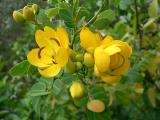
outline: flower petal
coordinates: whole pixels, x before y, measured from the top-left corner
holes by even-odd
[[[39,47],[49,47],[55,50],[57,50],[59,46],[57,43],[58,40],[56,34],[55,34],[53,29],[48,27],[43,28],[45,29],[45,31],[39,30],[36,31],[35,35],[35,39]]]
[[[58,27],[57,30],[57,35],[60,41],[61,45],[61,47],[68,48],[69,42],[68,35],[66,31],[61,27]]]
[[[94,56],[95,58],[95,63],[98,70],[98,71],[102,72],[102,73],[107,71],[109,69],[110,59],[110,55],[109,57],[108,53],[105,52],[101,47],[97,47],[95,50]]]
[[[44,31],[40,30],[37,30],[35,34],[35,38],[36,42],[37,43],[39,47],[43,47],[47,45],[45,44],[47,44],[45,40],[45,36]]]
[[[105,48],[105,52],[109,53],[108,54],[109,56],[110,54],[110,56],[115,54],[121,51],[122,50],[118,47],[116,46],[118,45],[110,45],[112,46],[107,46],[109,47]]]
[[[114,70],[113,73],[117,75],[119,75],[123,74],[127,72],[130,66],[130,63],[128,59],[125,59],[125,60],[124,64],[120,67]]]
[[[42,76],[47,77],[54,77],[55,76],[60,72],[61,68],[60,66],[56,64],[56,66],[54,63],[53,65],[48,67],[44,69],[38,69],[39,72]]]
[[[62,68],[66,63],[67,65],[69,54],[68,49],[62,48],[63,47],[59,48],[57,55],[55,56],[55,60]]]
[[[124,42],[119,40],[115,40],[113,41],[109,44],[108,45],[108,46],[115,45],[116,43],[117,47],[119,47],[121,49],[121,53],[124,57],[128,58],[132,53],[132,49],[127,42]]]
[[[94,65],[94,72],[96,76],[100,76],[100,71],[99,73],[98,69],[96,65]]]
[[[113,41],[113,38],[111,36],[107,36],[104,38],[105,39],[101,41],[101,45],[107,45]]]
[[[44,32],[47,33],[48,36],[53,37],[51,36],[56,36],[56,31],[50,27],[49,26],[45,26],[44,28]]]
[[[81,46],[86,49],[87,49],[91,47],[95,49],[95,47],[96,47],[100,44],[101,38],[99,35],[99,34],[92,33],[87,27],[85,27],[81,30],[80,35]]]
[[[110,76],[106,75],[108,76],[101,76],[101,79],[107,83],[109,84],[119,82],[117,81],[121,80],[121,76]]]
[[[38,53],[39,55],[39,50],[41,49],[38,48],[34,48],[36,49],[33,49],[28,53],[27,58],[30,64],[31,64],[38,67],[46,67],[50,65],[45,64],[44,61],[39,58]]]

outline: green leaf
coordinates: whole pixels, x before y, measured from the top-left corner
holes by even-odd
[[[115,93],[116,99],[117,102],[123,104],[124,105],[126,105],[130,104],[130,99],[128,94],[123,92],[116,91]]]
[[[63,76],[62,80],[66,85],[70,86],[72,82],[73,81],[77,79],[77,76],[72,74],[65,73]]]
[[[99,87],[95,87],[93,86],[91,90],[91,94],[93,99],[99,99],[106,103],[107,104],[108,103],[108,99],[106,95],[106,93],[104,89],[105,88]]]
[[[72,13],[67,9],[63,9],[63,8],[59,10],[59,14],[62,20],[64,20],[64,21],[67,26],[72,28],[74,26],[73,17]]]
[[[60,9],[59,12],[61,18],[65,21],[71,21],[72,19],[72,13],[69,11],[65,9]]]
[[[92,112],[88,110],[87,111],[87,120],[111,120],[111,114],[107,108],[104,109],[107,109],[103,112],[99,113]]]
[[[63,85],[62,80],[58,79],[56,80],[55,81],[53,85],[53,93],[57,95],[60,93],[63,87]]]
[[[94,25],[96,28],[101,29],[105,28],[108,24],[115,20],[115,12],[109,9],[110,10],[106,10],[102,12],[98,15],[96,21],[95,19]]]
[[[43,25],[44,26],[48,25],[51,26],[51,23],[49,18],[46,13],[44,9],[42,9],[38,12],[40,13],[36,16],[36,19],[38,23]]]
[[[17,64],[13,67],[10,69],[9,73],[13,76],[21,76],[34,74],[37,70],[36,67],[33,66],[26,60],[23,61]]]
[[[128,31],[127,27],[128,29],[127,23],[126,25],[124,20],[120,20],[122,21],[117,22],[114,27],[114,33],[116,34],[116,38],[122,38]]]
[[[50,93],[51,92],[46,91],[46,87],[47,88],[45,83],[40,82],[35,84],[34,84],[28,94],[31,96],[37,96],[46,95]]]
[[[48,9],[45,11],[48,17],[50,17],[50,18],[58,14],[59,13],[59,9],[57,8],[52,8]]]
[[[126,75],[127,76],[129,81],[132,82],[142,82],[144,78],[143,77],[140,73],[133,69],[130,69]]]
[[[75,98],[74,103],[74,104],[79,107],[81,107],[86,106],[89,100],[88,96],[89,95],[85,93],[83,97],[83,98],[76,100]]]
[[[130,0],[122,0],[119,2],[119,6],[121,10],[128,10],[126,9],[130,6],[128,5],[131,5],[132,1]]]
[[[41,101],[40,102],[41,98],[39,97],[33,97],[32,100],[32,104],[38,118],[40,117],[40,113]]]
[[[159,9],[158,4],[158,0],[152,0],[152,1],[149,6],[148,13],[150,17],[154,17],[153,18],[158,16],[158,7]]]

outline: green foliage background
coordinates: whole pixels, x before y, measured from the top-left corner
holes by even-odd
[[[104,0],[103,7],[102,6],[102,0],[80,0],[78,7],[72,0],[66,0],[67,2],[60,0],[31,0],[27,1],[13,0],[0,0],[0,119],[5,120],[39,120],[37,119],[45,120],[81,120],[85,119],[92,120],[158,120],[160,117],[160,31],[160,15],[160,10],[158,6],[150,0]],[[127,74],[124,75],[123,78],[117,86],[107,85],[103,87],[99,85],[92,85],[90,89],[93,97],[104,101],[106,105],[106,110],[102,113],[95,113],[91,112],[86,109],[86,104],[88,100],[87,91],[84,98],[78,101],[71,99],[71,98],[68,92],[68,87],[70,86],[71,82],[77,79],[77,75],[73,74],[72,75],[64,74],[62,78],[60,75],[53,79],[46,79],[36,74],[37,72],[34,67],[29,64],[26,60],[26,55],[29,50],[35,46],[34,35],[35,30],[44,26],[47,25],[54,27],[58,26],[60,24],[70,31],[70,38],[74,40],[75,45],[72,47],[78,52],[81,46],[78,44],[79,38],[75,33],[82,27],[84,20],[92,30],[95,30],[122,40],[127,42],[133,47],[133,54],[131,58],[131,67]],[[41,9],[39,13],[36,17],[38,21],[39,25],[36,26],[30,23],[22,24],[18,24],[13,21],[12,16],[13,10],[22,8],[28,3],[35,3],[39,5]],[[139,94],[134,91],[134,87],[135,83],[142,83],[144,90],[143,94]],[[155,58],[159,58],[159,63],[155,62]],[[83,78],[80,73],[78,78]],[[152,0],[157,2],[160,4],[159,0]],[[109,102],[113,105],[108,106]],[[16,66],[11,69],[15,64]]]

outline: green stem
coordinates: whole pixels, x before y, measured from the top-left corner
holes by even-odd
[[[95,21],[98,15],[102,10],[105,3],[104,4],[105,0],[103,0],[102,3],[101,7],[99,9],[95,15],[84,25],[87,26],[88,26]]]
[[[139,18],[139,14],[138,9],[137,0],[134,0],[135,11],[136,19],[136,34],[139,35],[139,46],[140,50],[142,46],[143,32],[141,28]]]

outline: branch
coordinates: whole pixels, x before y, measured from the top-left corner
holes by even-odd
[[[137,0],[134,0],[135,11],[136,17],[136,34],[139,35],[139,40],[140,38],[139,42],[139,46],[141,49],[142,45],[143,33],[143,32],[141,28],[139,20],[139,16],[138,9]]]

